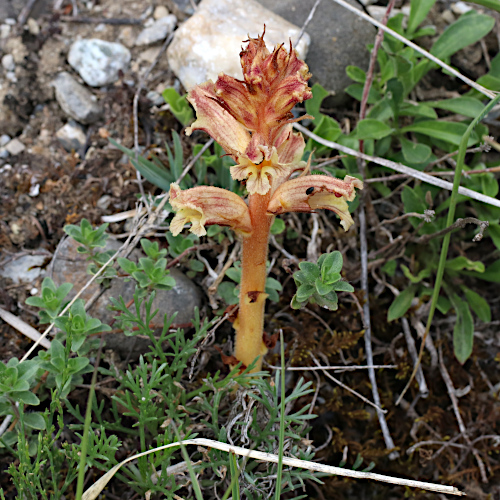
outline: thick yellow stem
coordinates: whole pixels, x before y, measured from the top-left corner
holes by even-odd
[[[242,270],[240,298],[238,317],[235,323],[236,334],[235,357],[245,365],[248,366],[258,357],[257,363],[254,371],[260,370],[262,365],[262,356],[268,351],[263,341],[263,326],[265,303],[267,297],[265,293],[266,267],[269,232],[274,217],[267,215],[267,208],[270,198],[270,193],[266,195],[253,194],[249,196],[249,209],[252,225],[252,236],[243,239],[242,258]]]

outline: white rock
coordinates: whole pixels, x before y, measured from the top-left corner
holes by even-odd
[[[30,17],[27,21],[28,31],[29,29],[30,34],[34,35],[35,36],[39,34],[40,32],[40,28],[36,20]]]
[[[177,17],[171,14],[156,20],[151,26],[144,29],[139,35],[135,43],[136,46],[150,45],[151,44],[165,39],[175,28],[177,21]]]
[[[98,120],[102,114],[102,109],[98,102],[96,97],[86,88],[79,83],[67,72],[60,72],[53,82],[56,98],[63,111],[69,116],[73,118],[77,121],[84,124],[89,124]]]
[[[14,156],[19,154],[25,150],[25,146],[19,139],[15,138],[6,144],[5,148],[9,153],[10,154]]]
[[[4,39],[9,37],[11,30],[11,26],[6,24],[2,24],[1,26],[0,24],[0,39]]]
[[[7,71],[14,71],[15,69],[15,63],[14,58],[12,54],[6,54],[2,57],[1,61],[3,68]]]
[[[0,147],[2,147],[6,145],[11,139],[11,137],[10,136],[6,134],[2,134],[0,137]]]
[[[169,15],[170,12],[169,11],[166,7],[162,5],[158,5],[155,9],[153,15],[154,19],[157,20],[158,20]]]
[[[70,49],[68,57],[68,61],[72,67],[76,70],[87,84],[93,87],[97,87],[110,84],[118,80],[120,71],[126,71],[130,62],[131,56],[130,51],[124,46],[118,43],[112,43],[97,39],[83,39],[73,43]]]
[[[17,259],[12,260],[0,269],[0,275],[6,278],[10,278],[16,284],[23,282],[31,282],[37,279],[43,272],[41,267],[45,262],[47,256],[41,255],[26,255]]]
[[[386,12],[386,7],[377,5],[370,5],[366,8],[368,12],[372,17],[380,22],[382,22]],[[400,13],[401,13],[401,9],[393,8],[389,16],[391,18]]]
[[[9,152],[4,148],[6,147],[0,147],[0,159],[5,159],[9,157]],[[2,173],[6,170],[4,166],[0,170],[1,174]]]
[[[460,15],[461,15],[472,10],[474,8],[468,5],[464,2],[462,0],[451,5],[451,9],[455,14]]]
[[[56,136],[59,141],[64,148],[69,152],[73,150],[77,151],[85,144],[86,140],[86,136],[81,126],[80,126],[75,122],[71,120],[67,124],[62,127],[56,132]]]
[[[170,66],[182,83],[184,87],[188,89],[209,79],[216,80],[219,73],[223,72],[236,78],[242,78],[242,73],[239,56],[244,40],[262,34],[264,22],[266,26],[265,42],[270,51],[274,45],[284,43],[288,47],[289,39],[294,40],[298,37],[300,29],[262,6],[254,0],[202,0],[195,14],[179,27],[167,52]],[[305,33],[296,48],[301,59],[305,59],[310,41],[309,36]]]

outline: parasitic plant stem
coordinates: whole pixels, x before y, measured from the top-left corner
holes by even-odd
[[[237,332],[235,350],[235,357],[245,365],[248,366],[259,356],[254,371],[260,371],[262,364],[262,356],[268,351],[263,341],[263,325],[265,304],[267,296],[265,292],[266,272],[269,232],[274,218],[266,212],[270,198],[270,193],[264,195],[254,194],[249,196],[249,209],[252,226],[252,232],[251,236],[243,238],[242,249],[242,271],[239,310],[238,318],[234,326]]]

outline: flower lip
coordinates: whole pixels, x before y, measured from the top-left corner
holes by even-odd
[[[269,202],[267,212],[274,215],[289,212],[312,212],[317,209],[325,209],[333,211],[339,215],[342,227],[347,231],[354,222],[349,212],[347,201],[353,201],[356,195],[355,188],[363,189],[363,182],[353,176],[346,176],[344,180],[337,179],[326,175],[306,175],[284,182],[276,191]]]
[[[175,237],[180,233],[187,222],[192,224],[190,231],[199,236],[204,236],[206,232],[205,226],[215,224],[231,227],[236,233],[245,236],[250,235],[252,230],[251,221],[247,205],[239,196],[232,192],[224,189],[211,186],[200,186],[182,191],[177,184],[172,183],[170,187],[170,203],[176,214],[170,224],[170,230]]]

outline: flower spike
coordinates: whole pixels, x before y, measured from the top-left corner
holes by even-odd
[[[267,209],[268,213],[275,215],[287,212],[312,212],[317,209],[325,209],[333,211],[340,217],[342,225],[346,232],[354,222],[349,212],[347,201],[353,201],[356,195],[355,188],[363,189],[363,182],[353,176],[346,176],[343,181],[326,175],[306,175],[287,181],[278,188],[269,202]]]
[[[240,80],[221,73],[216,82],[209,81],[195,87],[189,92],[188,99],[196,110],[197,120],[185,131],[188,136],[195,130],[203,130],[211,135],[235,161],[237,165],[231,168],[231,174],[234,180],[245,181],[249,194],[264,195],[287,179],[292,172],[300,165],[305,143],[302,135],[292,132],[292,122],[297,121],[290,112],[294,105],[313,96],[307,83],[311,75],[305,62],[300,60],[292,46],[288,52],[281,44],[270,53],[266,47],[262,35],[257,38],[249,38],[247,48],[240,53],[244,79]]]
[[[206,232],[205,226],[215,224],[231,227],[236,233],[248,237],[252,231],[251,221],[247,205],[239,196],[232,192],[220,188],[209,186],[200,186],[182,191],[177,184],[172,183],[170,187],[170,203],[176,214],[170,224],[170,231],[175,236],[181,232],[185,224],[190,222],[192,226],[189,230],[198,236],[204,236]]]

